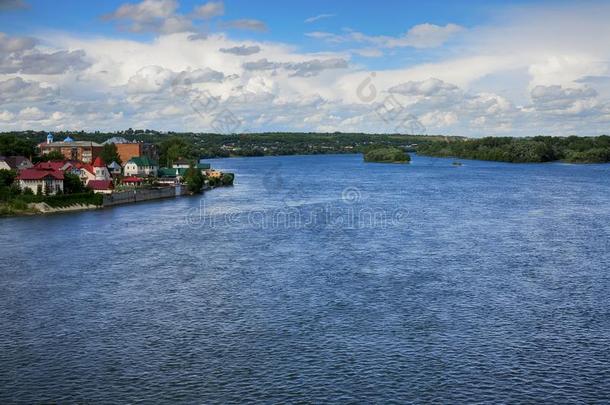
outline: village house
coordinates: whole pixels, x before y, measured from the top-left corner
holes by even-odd
[[[112,180],[89,180],[86,187],[90,189],[95,193],[108,194],[112,193],[114,189],[114,185]]]
[[[124,167],[124,176],[157,176],[157,174],[159,167],[157,162],[145,156],[133,158],[128,161]]]
[[[35,194],[43,193],[51,195],[63,192],[64,182],[64,172],[60,170],[33,168],[22,169],[18,174],[17,179],[22,190],[30,189]]]
[[[0,169],[9,170],[17,170],[17,171],[33,167],[32,162],[27,158],[23,156],[10,156],[8,157],[0,156]]]
[[[130,141],[123,137],[119,137],[115,136],[106,140],[103,144],[115,144],[121,162],[126,162],[135,157],[147,156],[149,158],[153,160],[158,159],[158,151],[156,145],[154,144],[138,141]]]
[[[121,165],[114,161],[107,166],[109,171],[110,171],[110,174],[114,176],[117,176],[121,174],[122,169]]]
[[[143,182],[143,179],[135,176],[129,176],[131,177],[127,177],[123,178],[121,182],[124,186],[137,187],[141,186]]]
[[[173,163],[172,168],[177,169],[187,169],[191,166],[190,162],[184,159],[180,159]]]
[[[103,181],[111,180],[111,176],[109,171],[104,161],[101,157],[98,156],[95,160],[92,166],[94,171],[95,179],[96,180],[105,180]]]

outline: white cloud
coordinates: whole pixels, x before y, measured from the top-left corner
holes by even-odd
[[[136,32],[150,32],[171,33],[188,31],[194,29],[191,20],[181,15],[175,13],[178,7],[178,0],[143,0],[142,2],[134,4],[126,3],[118,7],[114,12],[105,15],[101,18],[110,21],[114,20],[128,24],[126,27],[129,31]]]
[[[245,46],[247,45],[240,45],[242,46],[237,46],[229,48],[224,48],[218,49],[221,51],[220,52],[237,55],[242,56],[246,56],[254,54],[260,52],[261,48],[257,45]]]
[[[312,23],[322,19],[326,19],[331,18],[336,16],[333,14],[318,14],[320,15],[313,16],[308,18],[304,20],[304,23]]]
[[[384,48],[410,47],[417,48],[431,48],[441,46],[452,37],[465,30],[464,28],[455,24],[449,24],[442,26],[427,23],[414,26],[403,35],[395,37],[389,36],[375,36],[367,35],[357,31],[349,30],[345,33],[341,34],[336,34],[317,31],[305,34],[312,38],[324,40],[333,43],[363,43]]]
[[[610,29],[604,17],[610,13],[610,6],[527,7],[489,25],[463,29],[454,25],[419,24],[399,36],[372,36],[353,31],[308,34],[333,44],[318,44],[334,51],[308,53],[293,44],[244,38],[244,32],[237,41],[227,34],[210,31],[204,35],[188,28],[190,20],[218,17],[211,11],[180,15],[175,1],[148,1],[118,7],[111,18],[133,28],[157,32],[152,40],[133,40],[53,33],[40,38],[0,36],[0,88],[3,128],[49,128],[120,129],[134,125],[158,129],[210,131],[214,113],[228,108],[250,130],[287,130],[396,131],[397,122],[382,119],[377,110],[389,96],[398,102],[414,128],[424,125],[427,132],[477,136],[499,134],[511,135],[597,133],[607,131],[610,115],[610,52]],[[352,55],[391,58],[393,68],[382,68],[384,60],[375,60],[376,72],[366,71],[367,62]],[[209,96],[216,110],[195,110]],[[359,87],[375,93],[370,102],[358,95]]]
[[[197,16],[204,19],[210,19],[214,17],[222,16],[225,13],[224,4],[222,1],[213,1],[202,5],[195,8],[194,13]]]
[[[56,90],[50,87],[43,87],[37,82],[26,81],[19,76],[5,81],[0,81],[0,102],[7,103],[7,102],[24,101],[32,101],[43,100],[53,95],[56,95]]]
[[[221,25],[225,28],[230,28],[235,29],[255,31],[262,32],[269,30],[268,29],[267,25],[262,21],[254,19],[238,19],[236,20],[229,21]]]
[[[19,119],[29,121],[37,121],[42,119],[47,115],[37,107],[27,107],[19,111]]]
[[[15,115],[9,111],[5,110],[4,111],[0,111],[0,121],[6,122],[11,121],[15,118]]]

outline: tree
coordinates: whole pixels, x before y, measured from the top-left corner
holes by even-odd
[[[64,178],[64,193],[67,194],[81,193],[86,191],[86,189],[77,175],[70,173],[65,173]]]
[[[1,170],[0,171],[0,187],[8,187],[12,185],[16,177],[16,172],[12,170],[7,170],[3,169]]]
[[[234,178],[234,174],[232,173],[223,173],[221,179],[221,184],[225,186],[233,185]]]
[[[28,157],[33,155],[35,150],[35,143],[34,141],[13,135],[2,135],[0,138],[0,155],[5,156],[24,156]]]
[[[40,162],[42,162],[64,160],[66,159],[64,155],[59,151],[55,150],[53,150],[48,153],[40,156],[35,159],[35,161]]]
[[[118,163],[118,164],[122,164],[116,145],[112,143],[104,144],[101,151],[99,155],[107,165],[114,161]]]
[[[188,190],[192,193],[200,193],[204,185],[205,179],[200,170],[195,168],[191,167],[185,173],[184,179]]]
[[[170,167],[173,162],[180,158],[190,158],[195,156],[196,152],[193,144],[180,137],[172,137],[161,142],[159,146],[160,162]]]

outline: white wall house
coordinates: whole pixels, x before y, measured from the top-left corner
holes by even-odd
[[[63,192],[64,182],[64,173],[60,171],[33,169],[25,169],[19,172],[17,179],[22,190],[30,189],[34,194],[38,194],[38,192],[45,193],[52,195],[56,194],[59,192]]]
[[[157,176],[159,167],[157,163],[147,157],[143,156],[144,157],[135,157],[131,159],[125,164],[124,169],[124,176]]]

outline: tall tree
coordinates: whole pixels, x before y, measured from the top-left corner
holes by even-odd
[[[116,145],[112,143],[104,144],[99,156],[104,160],[106,164],[110,164],[114,161],[120,164],[122,164]]]

